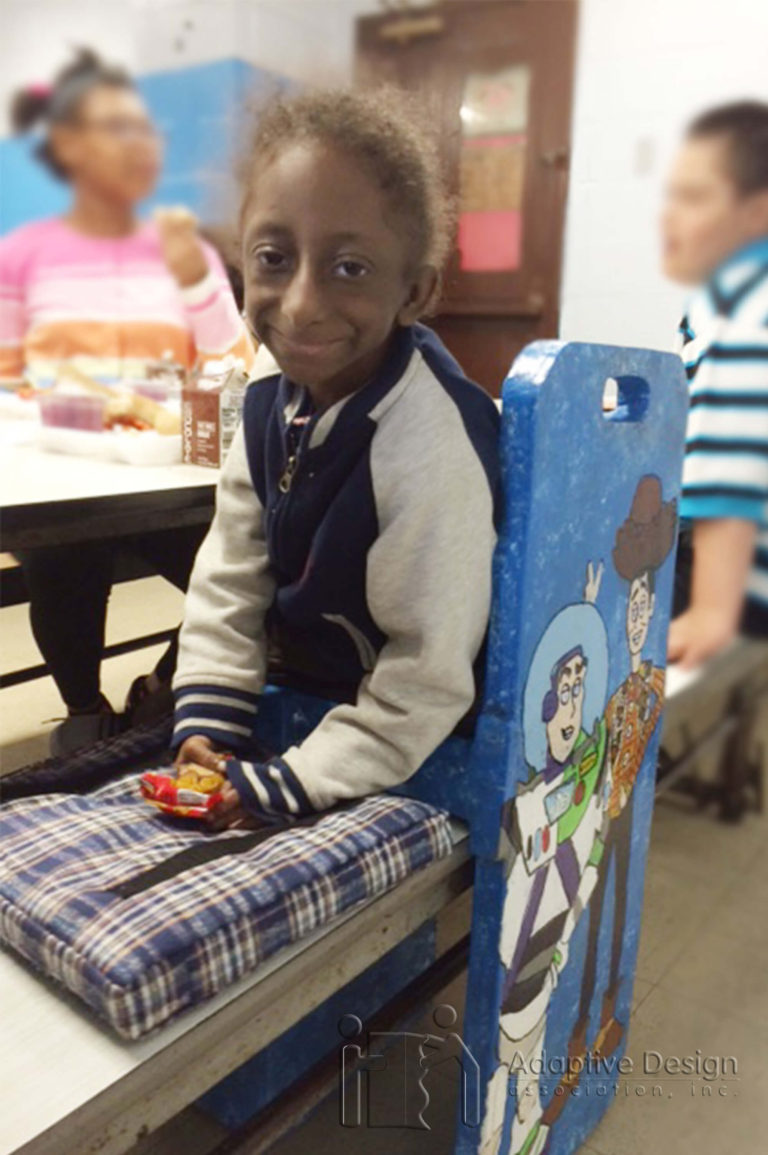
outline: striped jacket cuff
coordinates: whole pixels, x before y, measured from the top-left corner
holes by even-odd
[[[184,740],[194,735],[203,735],[225,748],[235,751],[247,748],[251,740],[258,707],[258,695],[237,689],[215,685],[195,685],[175,690],[175,713],[172,746],[175,751]]]
[[[226,767],[227,778],[237,792],[244,809],[258,815],[301,817],[315,811],[299,779],[284,759],[277,757],[265,764],[242,761],[234,759],[228,761]]]

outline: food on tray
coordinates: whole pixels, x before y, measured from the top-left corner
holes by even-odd
[[[101,396],[50,390],[39,394],[38,401],[42,425],[95,432],[101,431],[104,427],[105,400]]]
[[[119,393],[110,398],[107,402],[105,410],[105,422],[113,424],[118,423],[127,424],[134,423],[134,428],[150,428],[163,435],[179,435],[181,431],[181,417],[151,398],[135,393]],[[136,422],[143,423],[136,426]]]
[[[140,778],[140,789],[144,799],[165,813],[182,817],[203,818],[221,799],[221,790],[226,780],[224,775],[191,762],[180,765],[176,776],[158,771],[147,771]]]
[[[91,377],[71,364],[64,364],[59,369],[56,379],[55,390],[62,392],[78,392],[82,391],[107,398],[113,395],[112,389]]]
[[[108,416],[104,422],[104,428],[111,430],[120,429],[125,430],[146,431],[151,430],[152,426],[148,423],[128,414],[120,414],[113,416]]]
[[[37,437],[39,446],[49,451],[88,457],[140,466],[164,466],[179,463],[182,456],[180,380],[186,379],[186,372],[164,355],[160,362],[151,362],[133,367],[147,372],[147,377],[129,377],[117,384],[106,385],[71,365],[61,366],[54,387],[38,391],[36,395],[41,422]],[[13,397],[13,404],[23,409],[25,405]]]
[[[104,429],[112,430],[118,428],[142,431],[153,430],[162,435],[179,436],[181,432],[181,416],[154,399],[129,390],[106,386],[71,365],[64,365],[58,374],[55,388],[40,395],[41,415],[44,424],[97,431]]]

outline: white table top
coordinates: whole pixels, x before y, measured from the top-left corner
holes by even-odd
[[[682,693],[702,678],[705,667],[701,666],[688,670],[682,669],[679,665],[671,664],[666,667],[665,688],[665,697],[667,701]]]
[[[216,485],[219,470],[193,465],[138,466],[47,452],[29,445],[13,444],[0,437],[0,507],[6,508],[87,498],[99,498]]]
[[[689,670],[685,670],[674,664],[666,666],[665,697],[668,704],[687,696],[688,691],[700,683],[706,682],[707,687],[724,688],[743,680],[750,675],[750,671],[764,665],[768,657],[768,646],[765,641],[739,637],[720,653],[705,663]]]

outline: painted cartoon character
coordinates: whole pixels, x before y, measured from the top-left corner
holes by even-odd
[[[672,550],[676,534],[676,501],[663,502],[660,479],[646,474],[637,485],[628,517],[617,532],[612,557],[617,574],[628,583],[626,614],[626,633],[631,673],[611,696],[605,715],[611,771],[611,785],[606,808],[603,858],[589,908],[589,933],[578,1017],[569,1045],[569,1068],[544,1115],[549,1126],[556,1120],[568,1100],[568,1092],[576,1086],[586,1057],[590,1005],[595,990],[599,931],[605,903],[606,887],[611,860],[615,860],[615,894],[609,984],[603,999],[601,1017],[592,1052],[597,1057],[611,1056],[620,1044],[626,1024],[619,1019],[616,1008],[622,979],[620,971],[622,942],[624,936],[633,815],[633,787],[663,707],[665,669],[642,657],[655,607],[655,574]]]
[[[554,618],[540,640],[530,666],[524,695],[523,722],[526,762],[536,770],[506,809],[505,824],[509,838],[507,893],[502,919],[500,951],[505,974],[501,1009],[497,1067],[489,1083],[480,1149],[483,1155],[498,1155],[502,1143],[511,1078],[515,1079],[510,1144],[503,1147],[513,1155],[538,1155],[546,1140],[547,1128],[542,1125],[538,1065],[543,1049],[547,1006],[567,956],[567,943],[587,899],[583,890],[585,875],[597,876],[590,862],[602,823],[605,800],[607,735],[603,718],[607,685],[608,653],[605,627],[596,607],[586,602],[566,607]],[[590,572],[589,592],[595,597],[599,583]]]

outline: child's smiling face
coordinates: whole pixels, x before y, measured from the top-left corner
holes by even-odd
[[[421,314],[434,289],[437,274],[430,265],[413,266],[412,240],[398,213],[379,186],[355,158],[317,141],[289,144],[258,173],[246,205],[243,223],[245,308],[257,336],[274,355],[283,372],[294,382],[308,387],[317,404],[328,405],[364,385],[382,364],[392,331],[398,325],[411,325]]]

